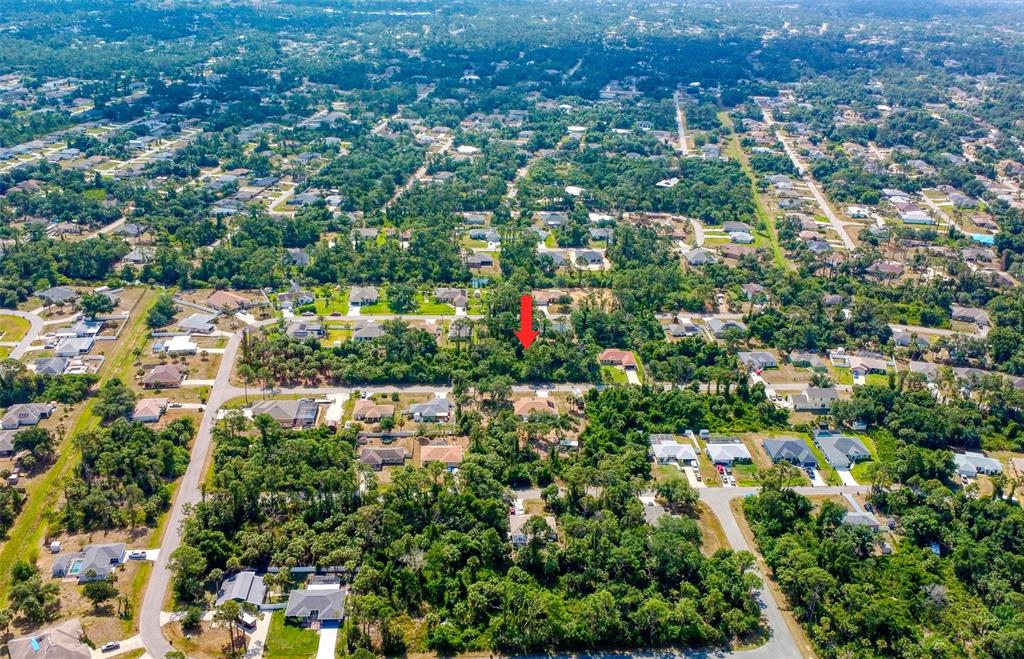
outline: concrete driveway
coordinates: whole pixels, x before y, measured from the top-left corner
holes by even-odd
[[[335,655],[335,651],[338,633],[338,626],[337,622],[324,622],[319,631],[319,641],[317,653],[317,659],[333,659]]]

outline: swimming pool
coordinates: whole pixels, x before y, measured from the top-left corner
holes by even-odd
[[[970,238],[976,242],[987,245],[994,245],[994,236],[989,234],[969,233]]]
[[[69,566],[68,574],[72,576],[77,576],[81,570],[83,559],[77,559]]]

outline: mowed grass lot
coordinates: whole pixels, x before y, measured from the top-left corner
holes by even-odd
[[[31,326],[29,321],[18,316],[4,314],[0,314],[0,341],[5,342],[16,342],[21,340],[28,332]]]
[[[311,630],[286,623],[283,612],[275,612],[272,617],[264,652],[264,657],[271,659],[290,659],[315,657],[319,641],[318,633]]]
[[[9,592],[11,566],[20,559],[35,560],[54,520],[60,498],[60,483],[72,474],[80,459],[80,452],[74,437],[96,426],[98,419],[91,413],[96,398],[89,398],[83,405],[58,446],[56,461],[42,477],[27,485],[26,502],[0,550],[0,604],[6,605]],[[145,314],[155,297],[144,293],[132,308],[130,320],[114,350],[104,362],[99,371],[100,384],[113,376],[123,376],[130,371],[134,358],[132,354],[135,347],[143,345],[149,332],[145,324]]]

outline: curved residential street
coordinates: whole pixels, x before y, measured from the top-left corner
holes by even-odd
[[[19,359],[24,355],[28,348],[37,338],[44,328],[44,322],[37,314],[15,310],[3,309],[0,314],[15,316],[22,318],[29,321],[31,325],[30,329],[26,334],[11,351],[9,357],[12,359]]]

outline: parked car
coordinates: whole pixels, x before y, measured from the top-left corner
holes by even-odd
[[[147,557],[147,553],[144,551],[131,551],[128,556],[130,560],[145,560]]]
[[[120,648],[120,643],[116,641],[111,641],[104,644],[101,648],[101,652],[110,652],[116,650]]]

